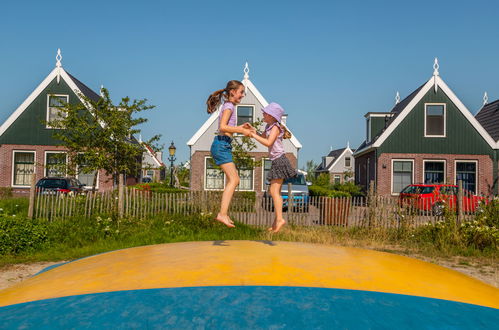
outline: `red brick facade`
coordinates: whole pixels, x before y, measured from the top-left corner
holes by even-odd
[[[191,158],[191,181],[190,179],[191,190],[197,190],[195,191],[203,190],[205,186],[204,180],[205,180],[205,157],[211,157],[210,151],[196,151]],[[265,183],[261,180],[263,179],[262,167],[260,166],[255,168],[253,174],[254,190],[258,194],[262,194],[263,192],[262,184]],[[268,152],[256,152],[249,154],[257,161],[261,160],[264,158],[268,158]],[[292,153],[288,153],[287,156],[291,164],[295,168],[297,168],[297,159]]]
[[[50,151],[64,151],[65,149],[59,146],[27,145],[22,145],[2,144],[0,147],[0,187],[12,187],[13,183],[13,151],[35,151],[35,176],[37,181],[45,176],[45,152]],[[104,173],[104,171],[100,171],[98,178],[99,178],[98,187],[100,191],[105,191],[113,188],[112,178]],[[15,187],[13,190],[14,194],[19,195],[29,194],[29,187]],[[134,178],[128,178],[127,183],[133,184],[135,180]]]
[[[385,195],[392,195],[392,159],[405,159],[414,161],[413,174],[413,183],[423,183],[424,177],[424,161],[445,161],[445,171],[446,183],[455,184],[456,175],[455,170],[455,161],[477,161],[477,194],[483,194],[488,195],[492,193],[493,185],[493,162],[489,156],[485,155],[466,155],[444,154],[419,154],[397,153],[384,153],[378,157],[376,165],[376,189],[378,194]]]

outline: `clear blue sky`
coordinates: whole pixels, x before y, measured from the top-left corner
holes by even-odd
[[[439,58],[441,76],[473,114],[480,108],[484,91],[488,92],[490,100],[499,99],[499,6],[496,1],[353,1],[183,1],[23,1],[3,3],[0,12],[0,121],[4,121],[54,67],[57,48],[61,48],[64,68],[97,92],[101,84],[109,89],[115,101],[124,96],[147,99],[158,107],[147,114],[149,122],[142,127],[144,139],[161,133],[166,147],[172,139],[176,143],[178,160],[185,161],[189,159],[188,140],[208,117],[205,111],[205,101],[210,92],[224,87],[227,80],[242,79],[243,62],[248,61],[251,69],[250,78],[267,100],[281,103],[289,115],[287,123],[304,146],[300,154],[300,166],[312,158],[317,163],[330,149],[344,147],[349,140],[352,147],[356,147],[363,141],[365,133],[364,114],[370,111],[390,111],[397,90],[403,98],[431,77],[434,56]]]

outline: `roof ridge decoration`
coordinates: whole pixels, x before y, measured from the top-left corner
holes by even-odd
[[[249,80],[249,70],[250,72],[248,63],[246,60],[245,65],[245,66],[243,70],[244,74],[244,80]]]
[[[438,59],[436,56],[435,58],[433,67],[434,69],[433,75],[434,79],[434,89],[436,94],[438,90],[437,77],[438,75],[439,77],[439,70],[438,72],[439,66]]]
[[[56,58],[57,77],[57,84],[59,84],[60,80],[61,71],[62,65],[61,60],[62,62],[62,56],[60,48],[58,48]]]
[[[395,100],[395,104],[396,106],[399,102],[400,103],[401,98],[400,97],[399,91],[397,91],[396,94]]]
[[[484,107],[487,103],[488,105],[488,95],[486,91],[484,92],[483,101],[483,105]]]

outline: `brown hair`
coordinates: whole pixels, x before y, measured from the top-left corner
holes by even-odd
[[[292,136],[291,132],[287,129],[287,127],[281,124],[282,125],[280,125],[283,131],[283,139],[290,139]]]
[[[230,93],[231,90],[235,90],[239,88],[239,87],[244,85],[239,81],[237,80],[232,80],[227,83],[225,89],[221,89],[214,92],[209,96],[206,102],[208,115],[214,112],[220,104],[222,100],[222,96],[227,100],[229,99]]]

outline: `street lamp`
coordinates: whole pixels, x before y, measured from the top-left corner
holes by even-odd
[[[168,157],[168,159],[171,163],[171,173],[170,182],[170,186],[173,187],[173,163],[176,159],[175,156],[176,148],[174,145],[173,141],[172,140],[170,147],[168,148],[170,157]]]

